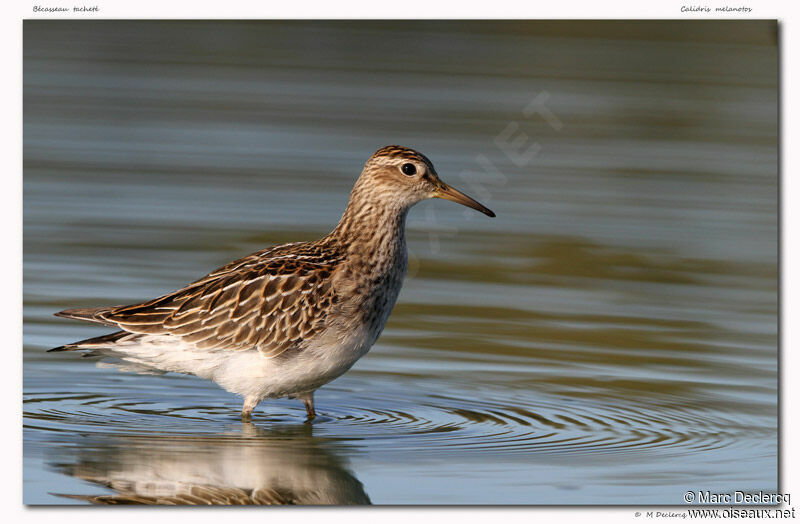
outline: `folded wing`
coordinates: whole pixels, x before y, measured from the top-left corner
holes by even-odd
[[[336,301],[329,277],[338,260],[327,255],[324,259],[314,256],[314,251],[297,251],[297,245],[288,254],[280,250],[268,250],[254,254],[227,265],[180,290],[141,304],[115,307],[66,310],[56,315],[114,326],[131,333],[175,336],[201,349],[221,349],[240,350],[256,348],[266,356],[276,356],[291,348],[298,348],[325,328],[329,310]]]

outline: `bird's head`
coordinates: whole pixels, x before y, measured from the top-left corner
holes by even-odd
[[[356,188],[369,193],[371,198],[395,203],[400,206],[407,208],[423,200],[431,198],[443,198],[473,208],[491,217],[495,216],[494,212],[460,191],[448,185],[440,179],[431,161],[424,155],[412,149],[399,146],[386,146],[375,152],[366,163]]]

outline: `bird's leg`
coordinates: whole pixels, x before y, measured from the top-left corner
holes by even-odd
[[[243,406],[241,415],[242,421],[251,421],[252,412],[259,402],[257,398],[249,397],[245,398]]]
[[[316,417],[315,408],[314,410],[313,392],[310,393],[299,395],[295,397],[303,401],[305,408],[307,412],[307,420],[311,420]]]

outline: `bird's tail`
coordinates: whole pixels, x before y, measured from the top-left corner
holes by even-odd
[[[54,316],[96,323],[112,326],[116,326],[116,324],[105,319],[101,315],[108,312],[114,308],[104,307],[96,307],[92,308],[77,308],[64,310],[54,314]]]
[[[156,362],[152,362],[146,351],[143,355],[139,355],[137,349],[146,335],[131,333],[123,331],[113,333],[76,342],[50,349],[48,352],[77,351],[84,350],[82,357],[99,357],[98,367],[112,367],[122,371],[144,374],[161,374],[171,371],[186,372],[179,369],[162,369]]]
[[[115,344],[123,338],[132,336],[133,334],[123,331],[117,332],[76,342],[53,348],[48,350],[48,352],[55,352],[81,350],[94,350],[103,348],[107,348]]]

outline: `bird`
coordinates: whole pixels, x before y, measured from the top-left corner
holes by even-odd
[[[243,398],[241,419],[248,422],[261,400],[280,398],[301,399],[309,422],[315,418],[314,391],[345,373],[376,343],[395,304],[407,270],[408,253],[405,235],[406,216],[413,205],[431,198],[446,199],[474,209],[492,218],[496,213],[440,179],[430,159],[412,148],[393,145],[380,148],[370,156],[354,185],[339,223],[329,234],[316,241],[290,243],[268,247],[227,264],[176,291],[134,305],[67,309],[54,314],[59,317],[101,324],[118,330],[112,333],[52,348],[49,352],[82,350],[85,357],[99,357],[101,362],[124,371],[148,374],[183,373],[212,381],[224,389]]]

